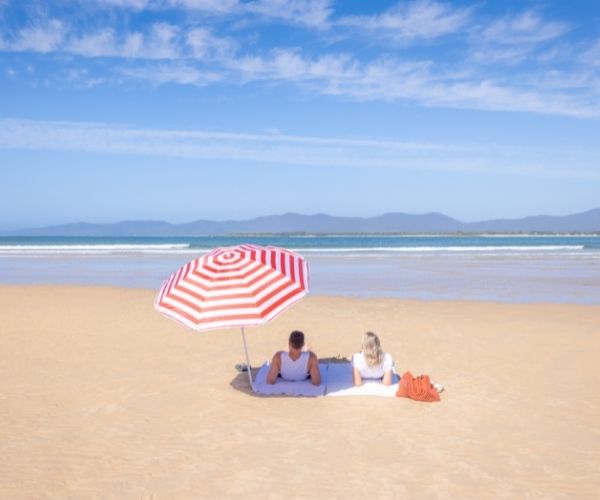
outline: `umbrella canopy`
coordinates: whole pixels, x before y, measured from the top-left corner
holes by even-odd
[[[155,299],[155,308],[163,314],[196,330],[204,330],[237,326],[242,327],[242,336],[246,347],[243,327],[264,324],[308,293],[308,266],[300,255],[285,249],[270,246],[266,247],[246,244],[240,246],[219,248],[184,265],[163,283]],[[247,362],[250,366],[246,349]]]

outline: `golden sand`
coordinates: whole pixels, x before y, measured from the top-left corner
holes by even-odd
[[[268,325],[246,330],[251,359],[258,366],[284,345],[291,329],[302,329],[318,357],[349,356],[359,349],[363,331],[377,331],[401,372],[427,373],[446,386],[441,403],[426,404],[398,398],[259,398],[249,393],[246,375],[235,372],[234,365],[244,359],[239,329],[195,333],[153,311],[153,291],[94,287],[0,286],[0,499],[49,498],[429,498],[596,498],[600,489],[600,306],[503,304],[310,297],[297,304]]]

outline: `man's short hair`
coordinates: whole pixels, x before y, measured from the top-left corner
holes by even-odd
[[[304,345],[305,340],[304,333],[300,331],[296,330],[292,331],[289,337],[289,343],[293,348],[297,349],[301,349]]]

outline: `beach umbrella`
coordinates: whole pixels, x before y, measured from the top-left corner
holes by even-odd
[[[308,265],[301,256],[286,249],[270,246],[264,247],[248,244],[238,246],[218,248],[183,265],[163,283],[155,299],[155,308],[165,315],[195,330],[204,330],[233,327],[240,327],[247,364],[249,381],[252,387],[252,380],[244,327],[265,324],[288,307],[302,298],[308,291]]]

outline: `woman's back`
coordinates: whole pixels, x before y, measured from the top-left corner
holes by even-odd
[[[384,353],[382,362],[370,367],[367,362],[363,352],[353,354],[352,363],[353,367],[357,369],[363,379],[380,379],[384,376],[385,372],[392,370],[393,364],[392,356],[388,353]]]

